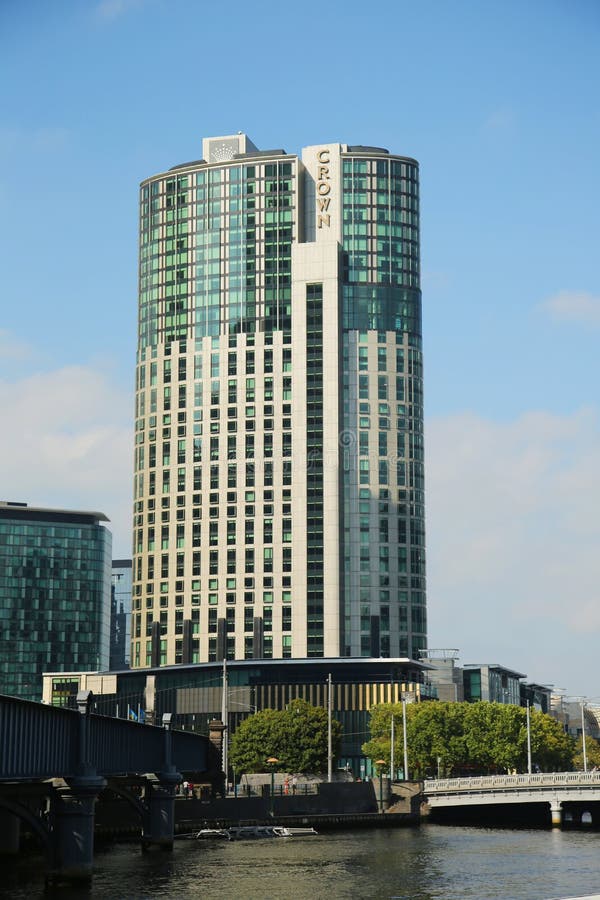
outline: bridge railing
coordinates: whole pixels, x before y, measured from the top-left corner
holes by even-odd
[[[541,788],[555,786],[563,786],[600,785],[600,772],[559,772],[557,773],[546,773],[484,776],[475,776],[460,778],[429,780],[424,781],[424,793],[429,794],[456,792],[490,791],[495,790]]]
[[[72,772],[76,765],[78,750],[78,713],[12,697],[0,695],[0,780],[31,778],[46,778]]]
[[[172,730],[167,736],[163,728],[41,704],[0,694],[0,781],[68,777],[78,774],[82,764],[90,765],[100,775],[144,774],[162,771],[171,764],[179,771],[200,772],[208,769],[208,739],[203,736]]]
[[[207,737],[188,732],[172,730],[173,747],[172,751],[174,764],[181,773],[195,773],[204,772],[210,769],[209,756],[209,741]]]
[[[168,762],[165,757],[165,732],[162,727],[138,724],[134,722],[91,714],[89,718],[89,760],[99,774],[123,774],[156,772],[162,770]],[[172,762],[179,770],[199,772],[207,769],[207,739],[202,736],[173,730],[170,734]]]

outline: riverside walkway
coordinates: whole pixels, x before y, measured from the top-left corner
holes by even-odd
[[[584,804],[600,803],[600,772],[559,772],[552,773],[501,775],[431,780],[424,781],[423,792],[430,810],[457,807],[514,804],[549,803],[552,825],[561,825],[567,808],[564,804],[577,804],[577,810]],[[599,811],[595,810],[599,819]]]

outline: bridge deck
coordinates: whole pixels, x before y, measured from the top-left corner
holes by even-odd
[[[600,801],[600,772],[566,772],[564,773],[550,773],[486,776],[425,781],[423,791],[431,807],[479,805],[504,803],[559,802],[573,802],[583,800]]]
[[[187,732],[169,731],[168,740],[164,728],[46,705],[0,694],[0,781],[31,780],[50,778],[67,778],[77,775],[83,763],[101,776],[111,776],[162,771],[172,763],[181,772],[204,772],[208,767],[208,737]]]

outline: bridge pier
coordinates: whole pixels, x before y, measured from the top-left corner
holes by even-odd
[[[550,801],[551,821],[553,827],[560,827],[562,823],[562,801],[561,801],[555,797]]]
[[[164,770],[156,773],[155,779],[146,777],[146,787],[144,793],[144,805],[142,839],[142,848],[146,849],[152,845],[171,850],[173,846],[175,820],[174,816],[176,787],[182,781],[182,777],[173,764],[172,759],[172,735],[171,730],[173,714],[166,712],[163,716],[164,742]]]
[[[107,784],[105,777],[136,779],[148,779],[144,802],[136,796],[133,804],[143,818],[143,844],[172,847],[174,836],[175,787],[182,779],[180,769],[193,776],[214,768],[207,737],[190,733],[171,732],[172,713],[163,714],[163,732],[158,728],[93,714],[93,697],[90,691],[80,691],[77,696],[78,712],[0,694],[1,747],[0,752],[0,856],[18,852],[21,833],[27,832],[35,836],[47,854],[48,883],[91,879],[94,844],[95,801]]]
[[[169,850],[173,848],[175,820],[174,814],[175,806],[175,790],[177,785],[181,780],[181,774],[175,773],[162,773],[156,780],[147,778],[144,793],[144,798],[142,818],[142,848],[147,849],[153,846]]]
[[[0,809],[0,857],[6,855],[16,855],[20,847],[20,818],[8,810]]]
[[[47,879],[50,883],[91,880],[93,867],[94,833],[94,808],[96,799],[99,793],[106,785],[106,780],[96,775],[76,776],[69,780],[66,787],[58,788],[52,800],[50,815],[50,846],[51,864]]]

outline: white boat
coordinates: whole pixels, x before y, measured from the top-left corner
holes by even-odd
[[[317,833],[314,828],[305,828],[282,825],[240,825],[227,829],[229,833],[230,839],[235,841],[248,839],[281,837],[285,838],[290,837],[306,837],[309,835]]]
[[[289,826],[284,829],[288,832],[286,836],[295,837],[302,837],[314,835],[317,835],[318,833],[314,828],[310,827],[301,827]]]
[[[300,827],[273,825],[250,825],[248,826],[233,826],[229,828],[213,828],[205,827],[194,833],[180,836],[188,839],[201,840],[221,839],[232,840],[301,837],[318,834],[313,827]]]
[[[254,825],[256,826],[232,826],[228,830],[231,839],[235,840],[244,839],[255,839],[281,837],[287,837],[286,830],[284,827],[268,825],[264,826]]]
[[[313,828],[299,827],[290,827],[274,825],[254,826],[244,826],[230,827],[228,830],[231,840],[245,839],[280,838],[299,837],[317,833]]]
[[[227,829],[207,828],[203,828],[192,836],[197,840],[218,839],[224,839],[231,840],[231,837]]]

